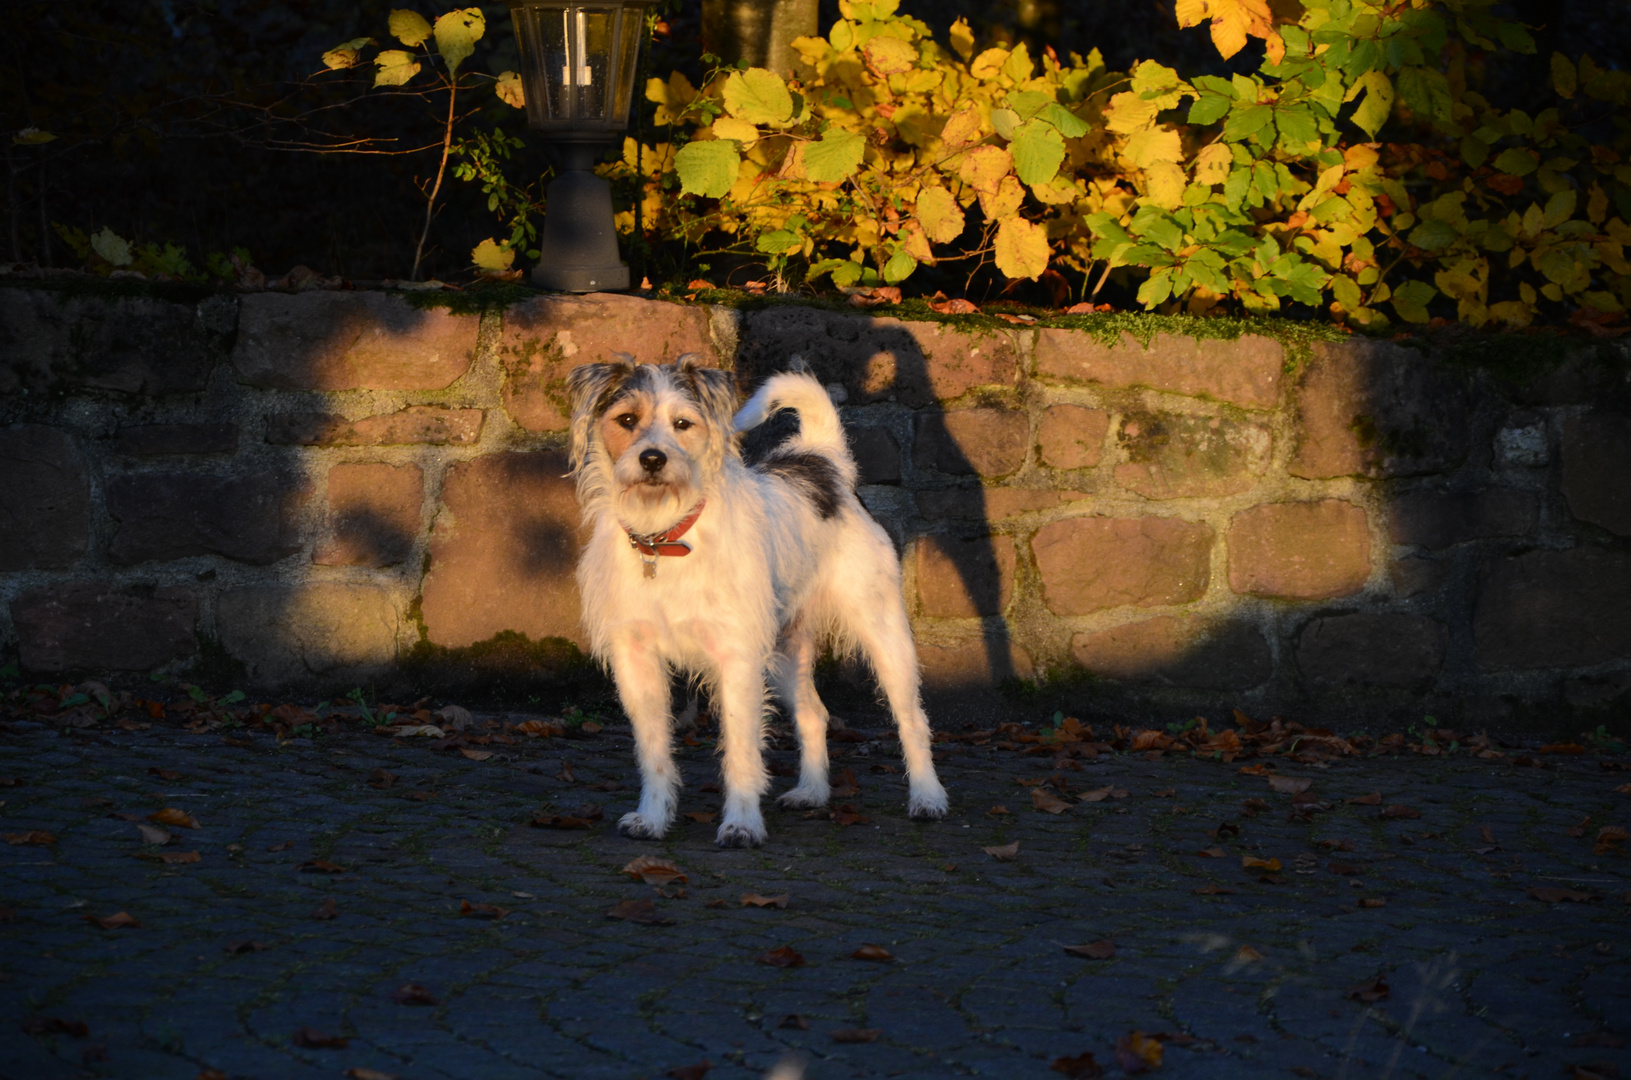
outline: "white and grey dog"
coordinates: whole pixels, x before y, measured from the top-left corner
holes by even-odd
[[[762,750],[767,680],[796,723],[801,751],[800,781],[778,800],[786,807],[817,808],[828,802],[827,710],[816,694],[811,670],[823,645],[860,650],[875,672],[898,727],[907,773],[911,817],[936,820],[947,812],[947,796],[935,774],[915,648],[901,594],[900,569],[893,545],[855,495],[856,471],[836,411],[820,383],[805,373],[773,375],[738,413],[733,377],[686,354],[670,365],[615,363],[583,365],[571,371],[571,457],[581,508],[593,531],[578,565],[577,580],[593,653],[611,669],[625,711],[632,722],[643,786],[638,809],[621,817],[620,830],[629,837],[660,838],[674,820],[681,781],[671,751],[670,676],[685,673],[706,685],[718,716],[725,798],[717,844],[755,847],[767,837],[759,801],[769,785]],[[800,431],[752,467],[742,460],[738,436],[784,407],[798,411]]]

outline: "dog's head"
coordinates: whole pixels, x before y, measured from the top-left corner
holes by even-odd
[[[667,529],[708,493],[726,458],[738,452],[730,423],[738,400],[730,373],[700,366],[697,354],[684,354],[671,365],[636,364],[625,355],[617,362],[575,367],[567,379],[572,400],[571,461],[585,505],[606,498],[621,523],[637,534]]]

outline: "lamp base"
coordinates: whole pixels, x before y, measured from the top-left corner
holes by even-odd
[[[615,264],[596,267],[564,266],[548,266],[541,264],[534,268],[531,277],[532,285],[545,290],[578,293],[609,291],[622,291],[630,289],[630,272],[627,264],[619,262]]]
[[[547,188],[544,228],[540,241],[541,261],[532,274],[532,284],[543,289],[578,293],[629,289],[630,269],[619,257],[609,183],[591,171],[599,147],[594,143],[565,143],[556,148],[563,168]]]

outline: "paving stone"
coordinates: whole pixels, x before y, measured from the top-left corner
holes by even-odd
[[[1471,540],[1495,537],[1523,536],[1532,533],[1539,519],[1539,498],[1534,492],[1497,488],[1471,493],[1451,493],[1435,489],[1417,489],[1394,497],[1389,503],[1389,530],[1392,543],[1422,546],[1430,550],[1438,550]]]
[[[90,518],[90,492],[83,456],[70,434],[44,425],[23,424],[0,428],[0,471],[7,478],[0,488],[0,571],[71,568],[85,555],[89,542]]]
[[[214,554],[253,565],[267,565],[299,550],[298,514],[310,492],[304,484],[280,473],[264,472],[233,476],[192,473],[138,473],[112,477],[106,483],[108,513],[118,523],[109,546],[109,558],[120,565]]]
[[[1043,413],[1038,427],[1039,458],[1043,464],[1060,469],[1092,468],[1102,459],[1104,439],[1109,427],[1109,414],[1102,410],[1068,404],[1050,405]]]
[[[1213,532],[1206,524],[1173,518],[1150,517],[1123,519],[1093,517],[1064,519],[1042,527],[1033,537],[1032,546],[1048,609],[1058,615],[1076,615],[1124,605],[1145,607],[1191,602],[1204,594],[1208,581]]]
[[[145,297],[65,297],[52,291],[9,288],[0,293],[0,392],[11,396],[23,390],[33,394],[80,390],[100,390],[133,395],[166,395],[202,391],[219,356],[211,328],[198,307]]]
[[[880,427],[848,427],[846,431],[847,440],[858,469],[858,479],[861,484],[899,484],[901,480],[901,453],[898,441],[888,429]]]
[[[1264,504],[1234,514],[1228,534],[1230,587],[1235,593],[1297,599],[1333,599],[1362,590],[1370,574],[1370,540],[1365,510],[1344,500],[1329,499],[1313,502]]]
[[[1626,482],[1631,472],[1631,416],[1595,410],[1572,418],[1565,424],[1562,442],[1563,492],[1574,517],[1602,527],[1619,536],[1631,536],[1631,485]]]
[[[1268,643],[1259,629],[1243,622],[1184,616],[1160,616],[1093,633],[1078,633],[1071,638],[1071,657],[1083,670],[1099,676],[1135,682],[1159,682],[1184,687],[1242,690],[1265,683],[1273,674],[1273,660]]]
[[[328,535],[316,548],[312,560],[319,565],[358,565],[378,568],[400,563],[407,557],[422,528],[423,472],[417,464],[358,463],[333,465],[328,474]]]
[[[242,586],[223,590],[217,602],[217,630],[223,647],[244,665],[250,684],[260,687],[332,685],[376,676],[397,657],[400,617],[395,603],[384,590],[375,586],[334,583],[311,583],[303,585]]]
[[[1118,484],[1147,498],[1219,497],[1247,491],[1266,468],[1271,447],[1270,431],[1265,424],[1220,417],[1157,412],[1135,412],[1124,415],[1116,438],[1128,460],[1114,468]]]
[[[907,322],[892,318],[832,313],[815,309],[778,306],[744,315],[736,361],[739,376],[749,384],[786,367],[792,355],[801,357],[824,382],[843,385],[852,405],[888,400],[916,408],[960,397],[978,386],[1017,386],[1020,347],[1014,334],[1004,331],[964,331],[939,323]]]
[[[914,419],[914,463],[921,469],[930,469],[953,475],[1001,476],[1016,470],[1024,461],[1028,436],[1028,420],[1022,411],[995,408],[973,408],[948,411],[920,412]]]
[[[1631,554],[1585,546],[1561,551],[1535,551],[1489,562],[1480,575],[1472,626],[1478,663],[1484,670],[1523,669],[1587,665],[1631,657],[1631,621],[1624,617],[1631,604]]]
[[[961,617],[1002,614],[1012,597],[1015,567],[1015,549],[1012,537],[999,535],[968,538],[942,535],[921,537],[917,545],[917,586],[923,614],[930,616]]]
[[[234,423],[174,423],[138,425],[121,428],[112,440],[113,449],[118,453],[134,456],[155,456],[235,452],[238,444],[238,429]]]
[[[1421,557],[1411,556],[1393,561],[1388,568],[1397,595],[1401,598],[1407,598],[1435,591],[1449,580],[1451,567],[1447,562]]]
[[[274,414],[267,418],[266,441],[273,444],[313,446],[371,446],[401,444],[474,445],[479,439],[485,414],[483,409],[454,409],[435,406],[413,406],[396,412],[350,420],[327,413]]]
[[[916,502],[920,515],[929,520],[970,520],[993,521],[1051,508],[1086,497],[1081,492],[992,487],[988,488],[953,488],[931,489],[916,492]]]
[[[503,631],[519,632],[534,640],[556,637],[584,644],[572,571],[577,561],[578,510],[565,456],[558,451],[492,454],[450,466],[443,483],[442,508],[430,537],[430,564],[422,588],[422,613],[430,642],[457,648],[484,641]]]
[[[198,600],[191,589],[172,586],[119,586],[112,582],[62,582],[25,591],[11,602],[21,664],[30,671],[51,672],[86,670],[150,671],[195,654]]]
[[[1298,635],[1297,662],[1305,678],[1314,688],[1352,685],[1398,687],[1420,690],[1429,686],[1442,667],[1449,637],[1443,624],[1429,617],[1403,614],[1370,614],[1358,613],[1312,619]]]
[[[541,432],[566,430],[570,408],[564,380],[572,367],[587,363],[611,362],[624,353],[639,363],[669,363],[683,353],[698,353],[709,366],[719,366],[719,355],[712,342],[707,308],[614,294],[540,297],[507,307],[496,352],[506,375],[502,395],[505,410],[523,430]]]
[[[242,382],[261,389],[318,390],[440,390],[448,387],[467,371],[474,358],[480,316],[456,315],[441,307],[416,308],[400,295],[380,292],[319,290],[292,294],[266,292],[242,296],[233,364]]]
[[[1283,366],[1283,346],[1274,339],[1249,334],[1233,340],[1155,335],[1146,347],[1126,333],[1114,344],[1103,343],[1084,331],[1047,328],[1038,331],[1035,346],[1036,373],[1042,378],[1079,381],[1115,387],[1143,386],[1193,396],[1201,396],[1259,409],[1270,409],[1278,402]]]

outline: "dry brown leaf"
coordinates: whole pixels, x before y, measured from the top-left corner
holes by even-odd
[[[938,313],[951,315],[972,314],[978,313],[979,309],[974,303],[962,298],[955,298],[940,302],[930,302],[929,307]]]
[[[706,824],[711,823],[718,819],[718,813],[711,811],[694,811],[692,812],[687,812],[685,816],[696,822]]]
[[[532,738],[564,737],[565,731],[564,726],[552,724],[542,720],[534,719],[517,724],[514,729]]]
[[[1260,951],[1249,945],[1242,945],[1237,951],[1233,958],[1237,963],[1247,963],[1259,961],[1263,959],[1263,955]]]
[[[859,813],[856,807],[848,803],[844,803],[832,810],[829,815],[832,820],[841,827],[870,823],[871,818]]]
[[[301,872],[314,873],[338,874],[347,872],[347,868],[326,859],[315,859],[298,865],[297,869]]]
[[[1242,869],[1264,870],[1271,873],[1280,871],[1282,867],[1281,861],[1276,858],[1264,859],[1251,856],[1242,856]]]
[[[137,919],[126,912],[122,911],[107,917],[99,917],[87,915],[81,917],[83,921],[92,922],[106,929],[140,928],[142,924]]]
[[[705,1080],[706,1074],[714,1068],[711,1060],[705,1060],[697,1064],[669,1069],[664,1075],[670,1080]]]
[[[1593,893],[1563,888],[1551,887],[1532,887],[1527,890],[1527,895],[1534,899],[1548,903],[1560,903],[1564,902],[1579,903],[1585,903],[1597,901],[1601,899],[1600,895]]]
[[[292,1037],[292,1042],[296,1047],[311,1049],[344,1049],[348,1044],[348,1038],[341,1036],[331,1035],[306,1027],[296,1029]]]
[[[673,920],[660,917],[657,912],[654,901],[647,899],[621,901],[605,913],[606,918],[618,919],[645,925],[673,925]]]
[[[1586,753],[1586,749],[1582,744],[1568,742],[1566,743],[1548,744],[1539,748],[1537,752],[1543,754],[1579,755]]]
[[[987,816],[991,816],[995,817],[1002,816],[1009,816],[1011,812],[1003,805],[999,804],[994,806],[986,812]]]
[[[1339,876],[1356,876],[1361,873],[1361,868],[1354,865],[1333,861],[1328,864],[1328,868],[1330,872]]]
[[[789,968],[803,966],[805,962],[805,958],[789,946],[782,946],[761,954],[755,958],[757,962],[779,968]]]
[[[1566,830],[1566,834],[1571,837],[1578,838],[1582,837],[1586,834],[1587,828],[1592,820],[1591,815],[1585,815],[1576,825],[1571,827]]]
[[[831,1031],[832,1042],[847,1044],[855,1044],[870,1043],[876,1041],[882,1034],[881,1029],[871,1028],[842,1028]]]
[[[393,786],[398,778],[396,774],[392,773],[381,767],[374,770],[367,782],[368,786],[380,790],[386,790]]]
[[[435,1006],[439,1004],[438,999],[424,986],[414,983],[406,983],[391,993],[390,998],[399,1003],[420,1006]]]
[[[337,902],[333,897],[328,897],[315,909],[310,913],[310,918],[323,921],[335,919],[338,915]]]
[[[1224,858],[1227,854],[1223,848],[1219,847],[1208,848],[1197,850],[1194,854],[1200,857],[1213,858]]]
[[[1051,1071],[1060,1073],[1071,1080],[1095,1080],[1103,1075],[1103,1067],[1096,1062],[1092,1053],[1086,1052],[1076,1057],[1061,1056],[1052,1060],[1049,1067]],[[1085,306],[1091,308],[1092,305],[1075,305],[1079,307]]]
[[[761,908],[772,907],[779,909],[786,909],[790,900],[789,894],[782,894],[775,896],[765,896],[754,893],[748,893],[741,897],[741,906],[752,906]]]
[[[1130,796],[1127,790],[1112,786],[1085,792],[1078,797],[1079,801],[1086,802],[1099,802],[1108,799],[1124,799]]]
[[[890,962],[894,960],[893,954],[883,947],[872,944],[863,944],[852,954],[852,958],[869,961],[882,962]]]
[[[137,828],[146,844],[157,846],[165,845],[172,841],[173,835],[166,829],[160,826],[143,823],[136,823]]]
[[[1115,945],[1111,939],[1104,939],[1088,944],[1063,946],[1064,950],[1069,954],[1093,959],[1107,959],[1113,957],[1116,952]]]
[[[365,1067],[358,1066],[349,1069],[342,1075],[349,1080],[399,1080],[397,1074],[391,1074]]]
[[[202,828],[199,821],[191,815],[179,809],[173,808],[166,808],[148,815],[148,820],[163,825],[196,829]]]
[[[1013,861],[1017,855],[1020,846],[1018,840],[1009,844],[997,846],[988,846],[981,848],[985,853],[999,861]]]
[[[1073,805],[1056,797],[1041,787],[1031,789],[1031,798],[1034,808],[1042,812],[1057,815],[1069,809]]]
[[[467,747],[460,747],[459,749],[461,754],[468,759],[479,762],[488,760],[494,756],[492,751],[479,750],[471,749]]]
[[[1388,819],[1419,819],[1421,815],[1420,809],[1402,804],[1393,804],[1383,808],[1379,816]]]
[[[1135,1074],[1159,1068],[1163,1059],[1163,1047],[1158,1038],[1135,1031],[1118,1039],[1115,1050],[1117,1062],[1126,1073]]]
[[[1313,782],[1312,778],[1277,775],[1270,775],[1267,780],[1270,787],[1275,792],[1285,794],[1296,794],[1304,792],[1311,788]]]
[[[1358,905],[1363,908],[1378,908],[1385,907],[1387,903],[1386,898],[1363,898],[1358,901]]]
[[[1631,783],[1618,785],[1615,789],[1616,793],[1627,794],[1631,794]]]
[[[509,909],[486,903],[473,903],[467,900],[461,900],[460,916],[497,920],[501,920],[510,913]]]
[[[20,833],[5,833],[4,837],[7,843],[14,846],[27,845],[33,845],[48,846],[57,843],[57,837],[52,833],[41,830],[32,830]]]
[[[1199,895],[1235,895],[1235,890],[1213,884],[1209,884],[1193,890],[1193,893]]]
[[[1390,993],[1390,989],[1383,976],[1379,976],[1368,982],[1360,984],[1350,989],[1345,993],[1345,997],[1367,1003],[1372,1003],[1387,999]]]
[[[202,861],[201,853],[197,851],[189,852],[148,852],[138,853],[138,857],[151,860],[160,861],[167,865],[178,865],[198,863]]]
[[[147,768],[148,773],[168,782],[172,782],[181,779],[182,774],[177,770],[161,768],[156,766]]]
[[[639,856],[629,862],[620,871],[634,879],[659,887],[677,883],[688,883],[688,876],[673,862],[648,856]]]
[[[1364,795],[1350,798],[1345,800],[1346,803],[1354,805],[1363,805],[1367,806],[1380,805],[1382,798],[1380,792],[1373,792]]]

